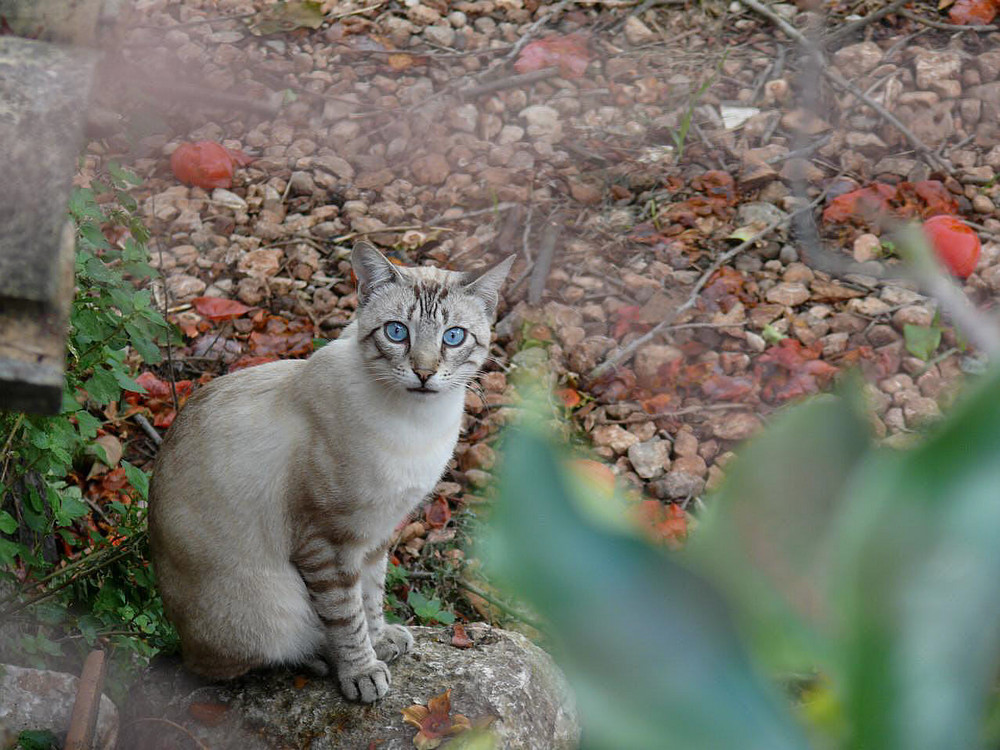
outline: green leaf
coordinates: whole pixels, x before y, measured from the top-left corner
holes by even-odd
[[[455,619],[454,615],[446,610],[442,609],[440,600],[436,598],[429,598],[425,596],[417,590],[411,590],[408,595],[407,602],[413,610],[415,615],[422,621],[436,621],[443,624],[451,624]]]
[[[113,376],[115,380],[122,389],[133,392],[145,394],[147,391],[137,382],[122,370],[117,367],[111,370]]]
[[[154,364],[162,360],[162,356],[159,347],[150,335],[144,328],[142,322],[137,321],[125,323],[125,329],[130,338],[130,343],[146,363]]]
[[[17,556],[23,554],[25,548],[21,544],[10,541],[6,539],[0,538],[0,566],[7,567],[14,563]]]
[[[95,437],[98,430],[101,426],[102,422],[87,411],[82,409],[74,413],[78,423],[78,430],[81,440],[88,441]]]
[[[17,748],[24,750],[58,750],[61,746],[58,737],[52,732],[48,730],[26,730],[19,733],[17,737]]]
[[[831,531],[843,505],[844,487],[869,448],[868,427],[846,398],[821,396],[783,412],[765,431],[741,448],[739,456],[727,470],[727,480],[705,515],[687,550],[739,606],[738,614],[751,636],[755,653],[775,672],[805,672],[832,659],[833,614],[828,605],[830,570],[837,540]]]
[[[251,33],[258,36],[276,33],[289,32],[299,28],[317,29],[324,22],[324,16],[321,3],[315,0],[289,0],[285,2],[278,2],[267,7],[250,26]]]
[[[12,534],[18,529],[18,524],[16,520],[9,512],[0,509],[0,532],[7,534]]]
[[[903,331],[905,346],[908,352],[914,356],[925,361],[930,360],[940,345],[942,336],[942,330],[938,325],[926,326],[919,326],[906,324]]]
[[[1000,544],[1000,503],[996,502],[1000,479],[1000,372],[995,370],[937,431],[919,447],[906,453],[873,456],[848,491],[853,504],[842,522],[840,597],[835,609],[842,614],[847,672],[847,708],[854,722],[853,747],[886,750],[940,750],[978,747],[982,721],[994,679],[995,658],[1000,651]]]
[[[103,367],[97,367],[89,378],[85,380],[82,386],[95,401],[101,404],[107,404],[118,399],[121,390],[114,373]]]
[[[507,436],[501,494],[494,511],[494,531],[489,540],[488,559],[492,568],[549,620],[556,656],[574,686],[589,748],[653,748],[693,750],[790,750],[808,747],[804,737],[774,693],[753,669],[724,601],[712,586],[679,562],[635,537],[601,528],[581,514],[570,497],[571,489],[553,450],[539,430],[520,429]]]
[[[126,461],[122,460],[121,464],[125,470],[129,482],[139,493],[143,500],[148,499],[149,475],[137,467]]]

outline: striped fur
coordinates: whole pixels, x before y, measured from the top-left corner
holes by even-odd
[[[193,672],[224,680],[258,667],[280,664],[330,665],[335,668],[341,690],[351,699],[372,703],[389,691],[390,675],[386,663],[408,651],[413,639],[404,627],[383,622],[383,593],[388,542],[394,528],[434,487],[452,453],[460,428],[465,388],[485,361],[499,288],[510,266],[510,259],[477,276],[431,268],[396,268],[370,246],[360,244],[351,255],[359,281],[359,314],[342,336],[305,361],[276,362],[227,375],[202,388],[179,415],[160,450],[150,490],[150,530],[153,558],[166,611],[180,633],[185,662]],[[384,329],[388,321],[404,322],[411,333],[405,342],[390,341]],[[460,346],[444,346],[442,332],[455,325],[469,332]]]

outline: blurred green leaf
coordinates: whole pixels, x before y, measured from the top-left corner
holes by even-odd
[[[742,447],[738,458],[727,469],[727,481],[712,503],[687,550],[738,605],[738,614],[751,636],[754,652],[771,669],[783,672],[809,671],[832,660],[831,619],[828,602],[833,520],[841,510],[844,485],[869,448],[868,428],[846,399],[823,395],[785,411],[761,434]]]
[[[929,361],[941,343],[942,330],[938,325],[926,326],[918,326],[906,323],[903,330],[905,346],[908,352],[914,356],[925,361]]]
[[[934,435],[914,451],[872,457],[851,489],[852,509],[842,525],[840,610],[846,634],[847,707],[855,728],[852,747],[886,750],[951,750],[977,747],[1000,644],[1000,489],[1000,373],[995,371]]]
[[[570,487],[551,445],[538,431],[522,428],[507,436],[504,473],[487,552],[492,569],[550,620],[556,656],[574,686],[589,748],[648,748],[772,750],[807,747],[804,736],[767,685],[753,670],[720,596],[703,579],[639,539],[593,525],[569,499]]]

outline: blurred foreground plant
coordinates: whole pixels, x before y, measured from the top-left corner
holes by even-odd
[[[916,448],[900,453],[874,447],[853,397],[822,396],[785,412],[764,434],[746,446],[688,549],[677,555],[650,546],[602,513],[592,513],[596,499],[566,472],[566,464],[539,422],[523,424],[507,437],[504,475],[487,552],[494,571],[548,619],[554,652],[576,690],[587,748],[865,748],[883,750],[952,750],[981,746],[1000,638],[1000,424],[1000,373],[994,373],[980,384],[939,428]],[[809,729],[796,720],[761,673],[805,677],[811,697],[800,707]]]

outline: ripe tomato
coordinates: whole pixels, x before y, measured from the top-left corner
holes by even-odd
[[[974,230],[969,227],[956,217],[948,215],[937,215],[923,222],[923,230],[938,258],[958,278],[966,278],[975,270],[980,256],[981,248],[980,240]]]

